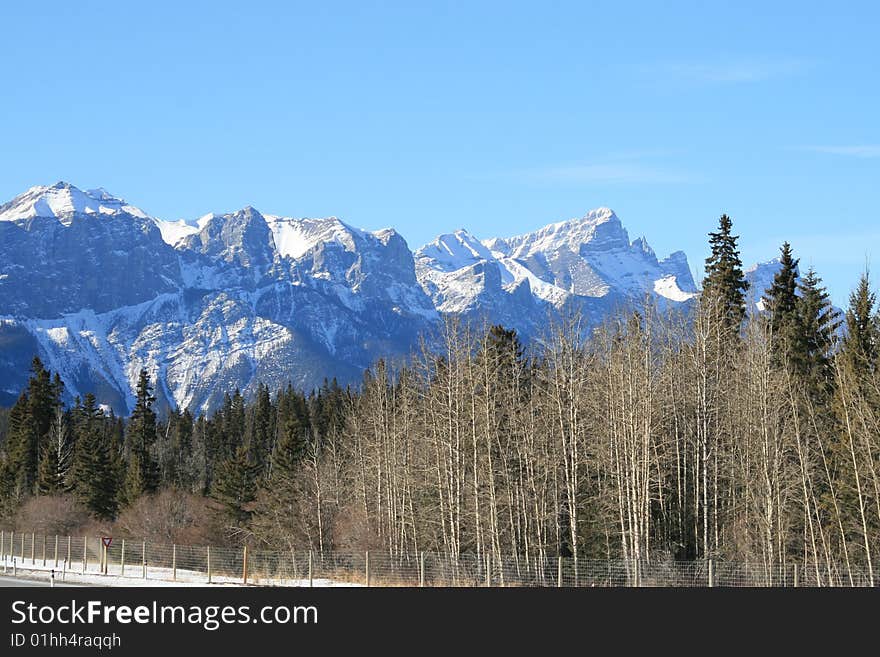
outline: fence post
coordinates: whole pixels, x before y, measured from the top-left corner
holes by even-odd
[[[42,566],[45,567],[46,565],[46,538],[45,533],[42,538],[43,538],[42,543]]]
[[[66,573],[68,560],[66,557],[65,559],[62,563],[62,581],[66,581]]]
[[[491,553],[487,552],[486,555],[486,564],[485,568],[486,576],[485,586],[490,588],[491,584],[491,562],[492,560]]]
[[[211,560],[211,551],[209,545],[207,548],[207,581],[209,584],[212,583]]]
[[[419,586],[424,588],[425,584],[425,554],[423,550],[420,554],[419,575]]]
[[[799,584],[799,580],[798,565],[796,562],[793,566],[794,570],[793,575],[793,586],[798,588]]]
[[[557,587],[563,587],[563,558],[560,554],[558,557],[557,578]]]
[[[365,570],[366,586],[369,587],[370,585],[370,570],[369,553],[368,549],[365,554]]]
[[[177,569],[176,558],[176,544],[172,544],[172,580],[176,582],[176,573]]]
[[[709,588],[714,587],[714,563],[713,559],[708,559],[708,584]]]
[[[146,549],[146,541],[144,540],[142,544],[142,578],[147,580],[147,572]]]
[[[58,566],[58,555],[59,539],[58,535],[55,535],[54,552],[54,567],[57,568]]]
[[[32,565],[35,565],[35,532],[32,532],[31,537],[31,561]]]
[[[248,573],[248,552],[247,545],[245,545],[243,551],[243,570],[242,575],[243,581],[243,585],[247,585]]]
[[[308,569],[309,587],[313,587],[313,554],[312,550],[309,550],[308,563]]]
[[[21,549],[20,560],[23,564],[24,561],[25,539],[25,534],[26,533],[22,532],[21,539]]]
[[[82,574],[85,574],[87,569],[87,563],[88,559],[87,550],[87,545],[88,537],[84,535],[83,540],[83,557],[82,570]]]
[[[6,556],[5,547],[5,531],[0,529],[0,556],[2,556],[5,564],[5,554]]]
[[[68,539],[67,546],[67,550],[66,561],[70,562],[72,553],[71,551],[72,549],[72,538],[70,535],[66,538]]]

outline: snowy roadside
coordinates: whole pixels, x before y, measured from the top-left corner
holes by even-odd
[[[55,574],[55,581],[59,583],[71,583],[103,587],[189,587],[242,586],[241,578],[213,575],[209,584],[206,573],[177,568],[175,573],[171,568],[159,567],[148,567],[146,579],[140,565],[126,567],[124,575],[119,564],[108,565],[107,574],[102,574],[96,567],[83,572],[80,564],[74,563],[72,568],[65,568],[63,563],[56,567],[53,559],[47,559],[44,566],[41,559],[16,559],[15,569],[11,558],[0,558],[0,574],[11,575],[16,574],[33,579],[50,579],[53,570]],[[258,578],[253,581],[249,581],[247,585],[290,587],[310,587],[309,579],[290,579]],[[314,578],[312,586],[317,587],[355,587],[361,584]]]

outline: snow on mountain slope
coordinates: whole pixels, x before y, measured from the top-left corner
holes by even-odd
[[[166,222],[149,216],[104,193],[84,192],[62,182],[51,187],[34,188],[4,206],[0,234],[0,391],[4,400],[25,384],[30,360],[37,353],[66,381],[68,397],[90,390],[119,413],[128,413],[139,368],[145,367],[156,383],[156,394],[166,405],[207,409],[219,403],[224,392],[237,388],[250,392],[261,381],[276,387],[289,382],[308,390],[330,375],[346,383],[357,379],[379,357],[395,357],[407,352],[439,316],[416,279],[411,251],[397,231],[388,229],[372,233],[353,228],[336,219],[300,220],[266,217],[250,206],[228,214],[208,214],[195,221]]]
[[[481,242],[464,230],[440,236],[416,252],[416,267],[418,278],[440,312],[466,314],[489,304],[497,307],[511,303],[503,297],[516,290],[520,296],[527,288],[531,297],[530,308],[521,308],[521,312],[534,311],[533,307],[561,309],[570,302],[582,299],[628,298],[638,300],[652,294],[674,303],[683,303],[694,297],[697,291],[684,254],[678,251],[660,262],[643,237],[630,242],[626,231],[615,214],[609,208],[600,208],[589,212],[582,218],[550,224],[534,232],[509,238],[491,238]]]
[[[334,375],[342,382],[355,382],[376,359],[401,357],[417,346],[420,336],[431,332],[442,314],[454,314],[516,328],[526,338],[537,335],[550,318],[569,308],[582,308],[596,324],[621,305],[651,296],[669,307],[689,301],[697,292],[685,255],[679,251],[660,261],[643,237],[631,242],[615,213],[605,208],[519,236],[481,241],[463,229],[442,236],[413,253],[401,235],[391,228],[372,232],[356,228],[336,218],[296,218],[262,214],[252,206],[230,213],[210,213],[196,220],[167,221],[151,216],[102,190],[82,191],[66,183],[33,188],[0,207],[0,404],[25,385],[30,360],[36,353],[64,379],[69,397],[91,391],[118,413],[128,413],[139,369],[146,368],[155,382],[157,396],[165,405],[206,410],[216,407],[225,392],[238,388],[248,394],[260,381],[274,387],[290,382],[308,390]]]
[[[159,229],[163,240],[168,244],[175,247],[188,236],[199,233],[200,227],[198,224],[182,219],[174,221],[168,221],[155,218],[153,220]]]
[[[660,279],[654,281],[654,292],[659,295],[672,301],[683,302],[692,298],[695,294],[682,291],[678,284],[675,275],[667,275]]]
[[[273,236],[274,242],[279,254],[284,257],[298,259],[321,243],[335,242],[343,246],[346,250],[353,251],[355,247],[353,236],[356,233],[366,233],[347,225],[335,217],[323,218],[295,218],[270,215],[264,215]]]
[[[69,224],[71,217],[76,214],[84,214],[113,216],[122,213],[141,218],[147,218],[147,215],[135,207],[101,189],[82,191],[66,182],[59,182],[51,186],[39,186],[33,187],[0,207],[0,221],[16,221],[35,217],[54,218],[65,224]]]
[[[447,272],[457,270],[483,260],[494,260],[492,254],[484,245],[464,229],[460,229],[451,234],[440,235],[431,243],[421,248],[418,252],[420,259],[430,261],[432,268]]]

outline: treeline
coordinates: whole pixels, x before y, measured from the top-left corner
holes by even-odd
[[[141,374],[135,411],[127,423],[97,410],[91,396],[64,410],[59,383],[36,360],[30,384],[9,414],[2,464],[2,499],[8,514],[32,495],[71,494],[97,516],[109,519],[163,489],[208,497],[212,515],[228,540],[316,550],[379,549],[394,554],[424,550],[530,557],[658,559],[719,559],[758,562],[769,568],[795,562],[823,574],[858,567],[874,575],[880,556],[880,317],[867,275],[862,276],[843,317],[833,309],[819,277],[811,270],[801,276],[789,244],[782,245],[781,269],[764,295],[762,313],[747,313],[747,287],[730,218],[723,216],[711,240],[701,298],[684,314],[662,313],[648,305],[592,331],[575,315],[556,325],[527,349],[514,332],[495,325],[483,331],[449,320],[441,328],[441,350],[424,350],[395,371],[380,361],[354,391],[330,383],[307,397],[289,388],[273,394],[263,387],[249,403],[236,392],[210,418],[177,412],[163,422],[156,418],[146,373]]]

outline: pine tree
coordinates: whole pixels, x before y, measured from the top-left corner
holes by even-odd
[[[866,271],[861,276],[856,289],[851,293],[846,318],[847,335],[843,343],[843,352],[851,361],[858,371],[865,372],[873,372],[877,366],[878,356],[880,352],[880,321],[876,309],[876,295],[871,291],[869,276]]]
[[[739,332],[745,313],[745,295],[748,285],[743,275],[742,264],[737,246],[738,237],[731,234],[732,220],[724,213],[720,218],[718,231],[709,234],[709,241],[712,253],[706,260],[706,275],[703,282],[703,304],[716,312],[724,327]]]

